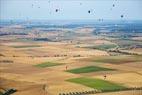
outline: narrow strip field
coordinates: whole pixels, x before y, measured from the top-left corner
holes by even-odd
[[[93,49],[104,50],[111,49],[117,47],[117,45],[113,44],[100,44],[102,45],[97,45],[89,47],[86,48],[90,48]]]
[[[12,46],[15,48],[25,48],[36,47],[40,47],[40,45],[23,45],[21,46]]]
[[[111,71],[115,69],[112,69],[106,68],[95,66],[88,66],[86,67],[79,68],[68,70],[66,71],[68,72],[77,74],[82,73],[87,73],[92,72],[105,71]]]
[[[42,68],[54,66],[61,65],[60,63],[47,62],[45,62],[40,64],[34,65],[37,67],[41,67]]]

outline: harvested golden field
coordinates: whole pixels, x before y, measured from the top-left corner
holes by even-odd
[[[15,25],[8,25],[0,26],[0,87],[0,95],[5,95],[5,93],[11,93],[8,91],[12,91],[12,95],[142,95],[142,58],[141,54],[142,52],[142,44],[140,40],[142,34],[139,32],[135,34],[135,32],[122,31],[121,28],[125,27],[126,28],[130,27],[129,24],[123,25],[106,24],[95,24],[84,25],[80,24],[76,25],[68,24],[62,25],[39,23],[27,23],[29,24],[23,22]],[[113,31],[113,27],[115,27]]]

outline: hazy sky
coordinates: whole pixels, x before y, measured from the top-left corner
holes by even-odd
[[[53,20],[58,19],[86,19],[84,20],[91,19],[113,19],[117,20],[118,19],[127,19],[136,20],[141,19],[142,21],[142,0],[0,0],[0,19],[48,19],[46,20],[51,19]],[[59,11],[57,12],[54,10],[58,9]],[[122,18],[121,17],[121,15],[124,15],[124,17]],[[90,13],[87,12],[90,10]],[[113,6],[114,3],[114,8]]]

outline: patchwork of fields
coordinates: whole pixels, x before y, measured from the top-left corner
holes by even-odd
[[[18,31],[22,31],[28,35],[12,35],[10,32],[10,35],[2,35],[0,39],[0,95],[8,95],[6,93],[11,93],[8,91],[12,91],[12,95],[142,95],[142,48],[142,44],[141,37],[136,36],[142,36],[142,34],[136,35],[135,33],[117,32],[102,32],[96,31],[100,27],[95,26],[95,28],[82,26],[73,28],[65,28],[57,30],[56,28],[51,31],[47,27],[43,28],[34,27],[28,28],[17,28],[10,26],[11,27],[2,27],[1,31],[8,33],[13,30],[18,34]]]
[[[67,56],[49,57],[45,56],[37,57],[39,56],[34,56],[34,53],[29,55],[26,51],[28,49],[44,50],[47,51],[46,49],[50,49],[56,43],[53,43],[46,45],[45,46],[41,45],[37,47],[32,46],[28,47],[26,46],[18,47],[1,46],[2,52],[0,53],[4,55],[5,56],[1,56],[1,68],[0,66],[1,74],[1,78],[4,83],[2,86],[3,88],[7,89],[10,87],[11,89],[15,89],[18,91],[13,94],[16,95],[23,95],[26,93],[34,93],[36,89],[36,91],[38,91],[37,95],[39,95],[39,93],[51,95],[64,94],[77,92],[78,93],[94,93],[92,89],[96,89],[96,92],[107,92],[112,93],[118,91],[123,91],[120,93],[125,93],[124,89],[125,90],[135,87],[140,87],[142,86],[142,82],[141,77],[142,73],[140,68],[142,59],[141,61],[141,56],[131,55],[111,56],[105,55],[107,56],[94,55],[88,56],[87,54],[82,57],[73,57]],[[61,48],[61,46],[56,46],[56,48]],[[10,51],[6,53],[5,53],[7,49]],[[26,83],[25,85],[21,86],[21,82],[22,84]],[[81,51],[86,50],[84,47]],[[30,88],[31,89],[26,90],[26,88]],[[16,56],[12,56],[13,53]],[[86,91],[91,91],[89,92],[84,92]],[[135,63],[135,67],[133,66]],[[73,46],[72,49],[74,49]],[[13,83],[14,80],[14,85]]]

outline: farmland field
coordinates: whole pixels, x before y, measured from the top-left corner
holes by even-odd
[[[101,50],[106,50],[114,48],[118,47],[116,46],[118,45],[110,44],[102,44],[100,45],[99,45],[88,47],[89,48]]]
[[[115,69],[104,68],[102,67],[93,66],[89,66],[87,67],[77,68],[75,69],[67,70],[67,72],[76,73],[76,74],[81,73],[87,73],[92,72],[105,71],[111,71]]]
[[[43,62],[45,63],[41,63],[34,66],[39,67],[41,67],[42,68],[54,66],[61,65],[59,63],[47,62]]]
[[[38,45],[24,45],[22,46],[12,46],[15,48],[23,48],[36,47],[41,47]]]
[[[91,78],[82,77],[80,78],[76,78],[67,80],[67,81],[77,83],[90,87],[98,90],[107,91],[108,90],[109,91],[113,91],[122,90],[126,88],[126,87],[113,83],[103,80],[99,79],[95,79]]]
[[[141,26],[142,24],[137,22],[127,23],[122,23],[115,21],[120,24],[114,26],[114,22],[107,22],[103,21],[106,23],[90,24],[85,23],[83,24],[78,24],[74,23],[72,24],[58,25],[54,25],[44,22],[31,22],[31,24],[25,22],[12,24],[9,22],[3,22],[3,24],[0,28],[0,82],[1,84],[0,93],[5,93],[12,89],[17,91],[11,95],[32,95],[30,94],[39,95],[77,95],[74,93],[88,93],[96,89],[100,92],[94,95],[142,95],[140,89],[142,86],[142,43],[139,39],[142,37],[142,33],[140,31],[142,31]],[[129,28],[131,25],[135,25],[135,28],[131,30],[139,29],[132,33]],[[134,94],[133,88],[138,88]],[[120,30],[115,31],[115,28],[120,29]]]
[[[96,62],[109,63],[116,64],[120,64],[123,63],[121,64],[125,63],[136,62],[141,62],[142,60],[141,58],[142,56],[119,56],[121,57],[117,56],[114,56],[110,57],[106,57],[102,58],[104,57],[96,59],[95,59],[92,61]]]

